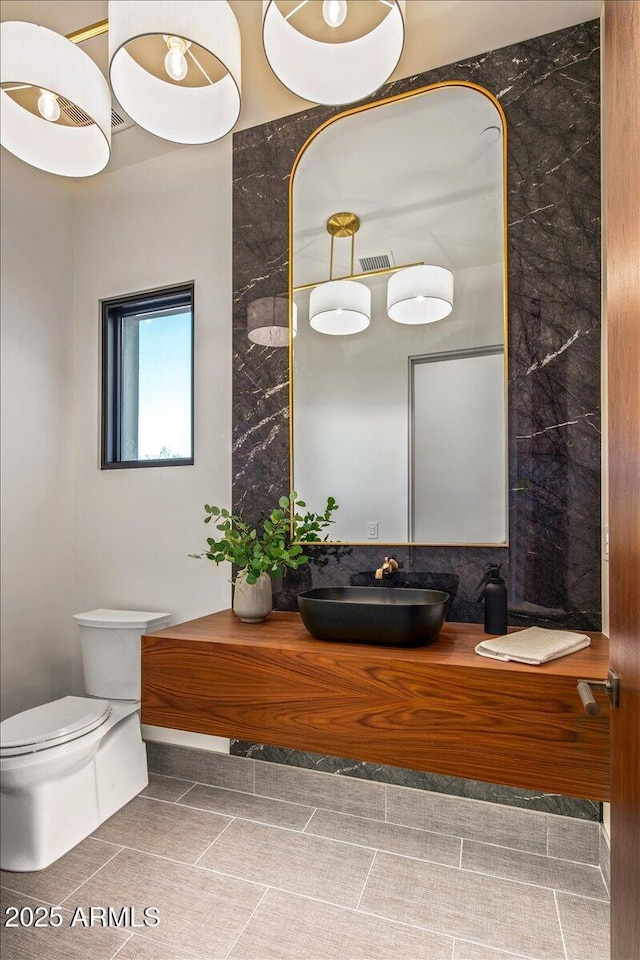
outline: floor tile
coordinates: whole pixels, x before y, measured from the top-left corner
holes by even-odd
[[[457,836],[482,842],[497,844],[541,854],[547,854],[547,815],[487,802],[457,798],[401,787],[387,786],[387,820],[420,829]]]
[[[145,797],[172,802],[174,802],[183,795],[194,785],[192,781],[183,780],[171,777],[162,776],[151,773],[149,776],[149,785],[138,795]]]
[[[550,815],[548,819],[548,828],[549,832],[548,851],[549,856],[592,864],[599,864],[600,823]]]
[[[254,792],[254,773],[255,761],[226,754],[209,751],[183,747],[177,745],[146,742],[149,770],[154,773],[251,793]]]
[[[566,947],[568,960],[609,960],[610,952],[610,926],[609,905],[598,901],[584,899],[558,892],[557,897],[559,914]]]
[[[42,870],[34,872],[0,872],[0,882],[4,887],[52,904],[59,903],[118,852],[120,847],[88,838],[79,844],[52,865]]]
[[[269,890],[230,955],[230,960],[419,960],[451,960],[452,941],[447,938],[379,918],[369,916],[275,890]]]
[[[374,856],[373,852],[346,844],[240,820],[235,820],[203,856],[200,865],[224,873],[230,874],[346,906],[356,906]]]
[[[117,960],[199,960],[197,955],[183,950],[146,939],[136,934],[131,937],[117,955]]]
[[[201,856],[208,846],[230,822],[228,818],[209,813],[149,799],[135,798],[101,826],[94,835],[100,839],[178,860],[185,863],[192,863]]]
[[[503,878],[537,884],[589,897],[608,899],[608,894],[598,867],[508,849],[465,840],[463,844],[462,867],[470,870]]]
[[[9,928],[5,927],[7,908],[11,906],[34,909],[41,905],[40,901],[28,897],[24,895],[2,890],[0,894],[0,911],[2,915],[2,960],[35,960],[40,957],[44,960],[109,960],[115,952],[127,939],[128,933],[113,928],[70,926],[71,915],[63,914],[63,924],[58,927],[31,927]]]
[[[301,830],[309,820],[314,808],[284,801],[261,797],[254,795],[210,786],[196,785],[179,801],[180,805],[202,808],[232,817],[238,817],[287,828]]]
[[[496,879],[426,862],[381,853],[376,856],[359,909],[398,920],[420,924],[431,930],[459,938],[478,941],[489,946],[548,960],[558,960],[564,955],[552,890]]]
[[[521,960],[522,955],[518,955],[491,948],[484,945],[465,942],[460,940],[455,941],[453,960]],[[557,959],[562,960],[562,955]]]
[[[456,838],[400,826],[328,811],[321,810],[316,812],[305,829],[306,833],[349,842],[390,852],[455,866],[459,865],[461,841]]]
[[[237,939],[264,893],[264,887],[190,866],[129,850],[123,850],[73,896],[73,902],[84,906],[92,904],[125,905],[134,908],[139,916],[146,906],[159,909],[159,926],[144,928],[144,936],[163,945],[193,952],[197,955],[215,960],[225,956]]]
[[[360,781],[342,776],[325,774],[262,761],[256,761],[255,774],[255,792],[260,795],[282,799],[308,805],[375,819],[384,820],[385,802],[385,784],[368,781]]]

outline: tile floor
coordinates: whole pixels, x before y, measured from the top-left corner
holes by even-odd
[[[3,926],[7,907],[60,905],[63,922],[59,927],[2,929],[2,960],[316,960],[608,960],[608,897],[600,869],[597,825],[485,803],[378,784],[365,784],[313,772],[307,774],[265,763],[236,768],[228,757],[216,786],[152,773],[148,788],[60,861],[38,874],[1,873]],[[90,907],[134,907],[133,926],[83,926]],[[159,925],[142,926],[144,907],[158,908]]]

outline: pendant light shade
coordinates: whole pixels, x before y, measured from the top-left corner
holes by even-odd
[[[263,0],[263,45],[268,62],[279,80],[293,93],[315,103],[327,105],[348,104],[359,100],[373,93],[388,79],[397,65],[403,50],[405,31],[404,17],[406,0],[390,0],[388,12],[378,26],[363,36],[347,42],[328,43],[315,40],[298,31],[279,9],[275,0]],[[342,20],[333,24],[339,29]]]
[[[424,324],[440,320],[449,315],[453,308],[453,274],[445,268],[432,265],[417,265],[401,270],[389,278],[387,290],[387,310],[389,318],[402,324]]]
[[[369,326],[371,314],[371,291],[364,283],[348,280],[335,280],[316,285],[311,292],[309,302],[310,324],[313,329],[321,333],[331,335],[347,335],[361,332]]]
[[[0,82],[23,93],[31,91],[38,112],[32,112],[11,96],[8,90],[1,90],[1,117],[0,140],[7,149],[28,164],[51,173],[76,178],[97,174],[106,166],[110,158],[111,130],[111,96],[108,85],[101,71],[88,56],[68,39],[44,27],[22,21],[7,21],[1,24]]]
[[[248,307],[247,318],[248,339],[259,345],[273,347],[286,347],[289,343],[289,300],[285,297],[277,296],[275,297],[263,297],[251,302]],[[292,315],[293,337],[297,331],[297,305],[293,301],[292,306]]]
[[[240,31],[231,6],[224,0],[109,0],[109,39],[110,79],[115,96],[135,122],[157,136],[176,143],[193,144],[212,142],[222,137],[233,128],[240,114]],[[143,67],[126,48],[129,42],[144,37],[153,37],[158,39],[158,76]],[[190,48],[195,45],[215,57],[227,71],[223,78],[212,81]],[[201,86],[187,86],[169,82],[183,80],[188,69],[204,80]]]

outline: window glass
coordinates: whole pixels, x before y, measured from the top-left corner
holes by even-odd
[[[110,301],[103,306],[103,467],[183,464],[193,462],[193,292],[191,288],[160,292],[125,301]]]

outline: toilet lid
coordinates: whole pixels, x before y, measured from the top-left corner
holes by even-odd
[[[101,724],[109,717],[110,705],[107,700],[68,696],[22,712],[5,720],[0,723],[0,750],[13,753],[18,752],[16,748],[24,748],[19,752],[30,752],[40,750],[53,745],[51,741],[55,741],[56,745],[72,740],[89,732]]]

